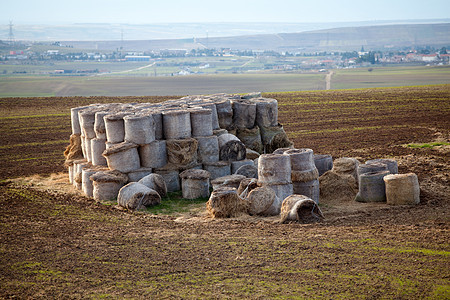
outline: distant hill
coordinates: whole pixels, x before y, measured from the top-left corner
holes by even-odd
[[[68,41],[64,43],[75,46],[73,48],[92,49],[115,50],[121,47],[126,51],[139,51],[167,49],[227,48],[242,50],[252,49],[300,52],[317,51],[348,51],[359,50],[363,45],[366,50],[377,50],[398,49],[415,46],[426,46],[441,47],[450,45],[450,23],[443,23],[439,24],[410,24],[350,27],[292,33],[265,34],[224,37],[177,39],[106,41]]]

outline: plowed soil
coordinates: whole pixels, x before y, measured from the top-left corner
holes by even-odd
[[[144,212],[131,213],[103,204],[99,204],[72,191],[64,174],[46,176],[64,170],[62,153],[70,135],[70,107],[97,102],[161,101],[167,98],[146,97],[132,98],[54,98],[0,99],[0,120],[2,136],[0,143],[1,178],[0,193],[0,298],[226,298],[421,299],[450,299],[449,229],[450,155],[448,146],[413,148],[404,145],[411,143],[449,142],[450,122],[450,85],[424,87],[266,94],[279,100],[279,119],[297,148],[311,147],[315,153],[357,157],[361,160],[388,157],[398,159],[400,173],[413,172],[418,174],[421,187],[421,203],[415,207],[335,202],[321,204],[326,220],[315,224],[278,224],[278,218],[243,217],[219,220],[206,218],[203,207],[184,214],[155,215]]]

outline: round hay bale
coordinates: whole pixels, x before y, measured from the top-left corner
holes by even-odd
[[[247,100],[244,99],[240,100],[232,100],[233,114],[233,121],[234,125],[238,128],[252,128],[255,126],[256,114],[256,105],[254,102]]]
[[[358,185],[356,179],[352,175],[346,174],[340,174],[331,170],[326,172],[319,178],[320,188],[320,197],[321,201],[326,203],[337,202],[348,202],[353,201],[358,191]]]
[[[264,146],[265,153],[271,153],[280,148],[289,148],[293,147],[293,143],[289,140],[285,131],[284,130],[282,125],[278,124],[277,126],[265,127],[260,127],[262,141]]]
[[[212,126],[213,130],[221,129],[219,124],[217,111],[215,103],[207,101],[205,102],[202,100],[203,101],[196,105],[205,109],[210,109],[211,111],[212,122]]]
[[[215,190],[224,187],[229,187],[234,188],[237,190],[239,187],[240,183],[244,178],[245,180],[245,176],[241,175],[229,175],[221,177],[220,177],[213,180],[211,182],[214,191]]]
[[[212,113],[210,109],[196,108],[189,109],[191,121],[191,128],[193,137],[212,136],[213,134],[212,117]]]
[[[175,169],[156,169],[155,168],[154,173],[161,176],[164,180],[165,184],[166,184],[167,192],[173,192],[180,191],[181,187],[180,186],[179,171]]]
[[[108,143],[120,143],[124,141],[125,131],[124,126],[124,122],[123,118],[128,114],[120,113],[113,113],[108,115],[104,116],[104,120],[107,139]]]
[[[73,184],[74,178],[74,168],[73,163],[67,166],[68,169],[69,181],[70,184]]]
[[[246,150],[246,159],[249,159],[254,160],[259,158],[260,154],[260,153],[257,152],[248,148]]]
[[[357,159],[353,158],[342,157],[344,158],[339,158],[334,160],[333,165],[332,171],[333,171],[338,174],[345,174],[352,175],[358,183],[357,169],[359,164],[359,162]]]
[[[254,166],[254,162],[253,160],[245,159],[244,160],[236,161],[232,161],[231,164],[231,174],[235,174],[237,170],[241,167],[245,165],[249,165]]]
[[[199,169],[189,169],[191,170],[186,170],[179,174],[182,180],[182,192],[183,198],[188,199],[194,199],[202,197],[209,197],[210,194],[209,189],[209,181],[210,173],[207,171]]]
[[[356,201],[363,202],[386,202],[386,195],[385,184],[383,178],[387,175],[389,175],[389,171],[381,171],[379,172],[373,172],[361,174],[359,178],[359,191],[355,199]]]
[[[78,112],[79,116],[81,131],[82,135],[90,139],[95,138],[96,134],[94,129],[95,119],[95,115],[98,110],[99,109],[91,108],[86,108],[88,109],[81,110]]]
[[[218,137],[216,136],[208,136],[204,137],[197,137],[196,139],[198,142],[198,161],[201,163],[208,163],[215,162],[219,161],[219,148]]]
[[[90,177],[96,173],[102,171],[107,171],[109,170],[105,167],[102,166],[98,167],[86,167],[82,169],[82,176],[81,174],[82,180],[82,190],[87,197],[93,197],[93,183]]]
[[[394,205],[417,205],[420,201],[420,188],[418,178],[416,174],[412,173],[408,173],[406,174],[391,174],[384,177],[383,179],[385,183],[386,191],[386,196],[387,204]]]
[[[234,161],[243,160],[246,156],[246,147],[235,135],[231,134],[223,134],[218,137],[219,147],[219,156],[220,160],[225,161]]]
[[[107,164],[106,158],[101,154],[106,150],[106,140],[97,138],[95,138],[91,140],[91,148],[92,164],[95,166],[106,166]]]
[[[189,111],[185,110],[181,110],[166,110],[162,112],[163,118],[163,129],[164,135],[166,139],[182,139],[191,137],[191,122],[190,115]]]
[[[86,162],[88,161],[84,159],[80,160],[75,160],[74,163],[73,180],[73,184],[75,188],[75,189],[80,190],[82,189],[82,171],[84,168],[88,168],[91,167],[90,163]]]
[[[88,106],[83,106],[81,107],[71,108],[71,118],[72,134],[76,134],[81,135],[81,129],[79,117],[78,112],[80,111],[88,108]]]
[[[150,112],[147,113],[152,116],[154,121],[155,133],[155,139],[158,140],[162,140],[164,139],[163,124],[163,120],[162,111],[157,110],[153,110]]]
[[[72,134],[70,137],[69,144],[66,148],[64,152],[64,157],[65,155],[66,160],[72,160],[79,159],[83,158],[83,155],[81,138],[80,134]]]
[[[392,159],[372,159],[374,160],[369,160],[364,163],[368,164],[381,163],[387,165],[387,167],[390,172],[390,174],[398,174],[398,164],[396,160]]]
[[[86,158],[88,162],[92,162],[92,152],[91,143],[91,139],[85,138],[87,137],[82,137],[83,145],[83,146],[85,150],[85,158]]]
[[[281,208],[282,203],[285,198],[293,194],[293,185],[291,184],[278,184],[276,185],[263,185],[270,188],[275,192],[276,196],[276,198],[270,207],[265,211],[261,214],[272,216],[280,214]]]
[[[319,174],[319,176],[323,175],[324,173],[332,169],[333,165],[332,155],[314,155],[314,161],[315,165],[318,170]]]
[[[276,200],[276,194],[271,188],[266,186],[258,187],[251,190],[248,194],[246,198],[249,204],[248,214],[252,215],[257,215],[262,214],[268,210]]]
[[[359,178],[361,174],[369,173],[372,172],[376,172],[387,171],[388,169],[386,164],[379,163],[373,162],[375,163],[367,164],[362,164],[358,165],[357,169],[357,173],[358,177]]]
[[[104,171],[97,172],[90,177],[93,183],[93,196],[96,201],[108,201],[116,199],[120,189],[121,189],[128,180],[128,176],[118,171],[114,170]]]
[[[149,188],[142,184],[135,182],[131,182],[121,188],[118,194],[117,201],[119,205],[126,208],[130,210],[141,210],[147,207],[159,204],[161,202],[161,198],[159,194],[155,191]]]
[[[223,188],[213,191],[206,205],[207,210],[210,216],[214,218],[222,218],[235,217],[240,215],[245,214],[248,209],[246,201],[242,200],[238,195],[236,189],[232,188]]]
[[[239,140],[243,142],[246,147],[259,153],[263,153],[264,148],[262,142],[261,137],[260,130],[258,126],[255,126],[255,127],[251,129],[245,128],[238,128],[237,131],[237,136]]]
[[[129,179],[128,182],[139,182],[142,178],[152,174],[152,168],[144,167],[142,167],[138,169],[127,173]]]
[[[278,126],[278,104],[277,100],[268,98],[259,98],[252,101],[256,103],[256,124],[261,127],[261,126],[265,127]]]
[[[138,149],[140,159],[142,167],[155,168],[161,168],[165,166],[168,162],[167,155],[167,148],[165,140],[157,140],[145,145],[140,145]]]
[[[244,165],[238,168],[234,174],[238,175],[242,175],[248,178],[253,178],[257,179],[258,177],[258,168],[252,164],[247,164],[249,165]]]
[[[166,141],[168,162],[169,162],[175,165],[189,165],[197,163],[197,157],[198,143],[196,139],[192,138],[188,138],[184,139],[172,139]]]
[[[203,163],[203,169],[209,172],[210,172],[210,181],[211,181],[220,177],[231,175],[231,163],[227,161],[219,161],[217,162]]]
[[[272,185],[277,184],[286,184],[291,183],[291,161],[289,155],[279,154],[264,154],[259,157],[258,162],[258,179],[261,184],[268,184]]]
[[[303,195],[308,197],[315,201],[318,205],[320,194],[319,181],[320,180],[316,179],[314,180],[303,182],[299,181],[295,182],[293,180],[293,192],[294,194]]]
[[[258,187],[257,180],[253,178],[244,178],[240,183],[239,187],[237,190],[238,195],[242,198],[246,198],[249,192],[254,189]]]
[[[225,129],[227,129],[231,127],[233,123],[233,110],[231,102],[229,99],[221,99],[215,102],[217,112],[218,120],[220,128]]]
[[[106,130],[104,121],[104,117],[111,113],[108,111],[99,111],[101,112],[96,112],[95,115],[94,129],[96,137],[96,138],[105,140],[107,139],[106,134]]]
[[[146,186],[151,189],[155,190],[161,197],[162,198],[167,196],[168,189],[167,188],[166,182],[163,176],[155,173],[152,173],[140,179],[138,182]]]
[[[302,223],[312,223],[317,222],[324,218],[324,217],[319,207],[316,202],[309,198],[303,195],[291,195],[284,200],[282,204],[281,211],[281,216],[280,223],[285,223],[289,221],[296,221]]]
[[[124,117],[124,127],[125,135],[124,140],[127,142],[134,143],[140,145],[148,144],[155,140],[155,124],[152,115],[129,115]]]
[[[292,170],[297,171],[305,171],[314,170],[318,169],[315,166],[314,159],[313,150],[305,148],[301,148],[303,149],[290,149],[284,152],[284,154],[289,155],[289,156],[291,160],[291,166]]]
[[[140,162],[139,155],[137,149],[138,145],[132,143],[124,142],[113,146],[105,150],[102,155],[106,157],[108,167],[113,170],[117,170],[123,173],[127,173],[136,170],[140,168]]]

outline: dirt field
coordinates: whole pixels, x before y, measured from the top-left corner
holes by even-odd
[[[277,218],[244,217],[224,220],[213,220],[206,217],[202,208],[183,214],[159,215],[125,212],[78,195],[60,192],[68,189],[64,175],[45,176],[62,170],[62,153],[70,134],[70,107],[88,103],[112,101],[116,102],[161,101],[167,98],[64,98],[0,99],[0,125],[2,138],[0,142],[1,179],[0,192],[0,252],[0,298],[216,298],[429,299],[450,299],[449,227],[450,163],[449,138],[450,126],[450,85],[423,87],[265,94],[279,100],[280,121],[297,147],[310,147],[317,153],[358,157],[363,161],[370,158],[391,157],[398,159],[400,173],[416,172],[421,184],[421,204],[414,207],[391,207],[384,204],[363,204],[339,201],[321,204],[326,218],[323,222],[309,225],[277,223]],[[404,144],[442,142],[442,146],[411,148]],[[29,176],[26,187],[8,179]]]

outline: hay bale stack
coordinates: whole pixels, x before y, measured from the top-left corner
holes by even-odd
[[[127,173],[136,170],[140,168],[140,162],[139,155],[137,149],[138,145],[136,144],[126,142],[122,142],[107,149],[103,152],[103,156],[106,158],[108,167],[113,170],[117,170],[123,173]]]
[[[118,195],[119,191],[125,184],[128,180],[128,176],[116,170],[110,170],[108,171],[101,171],[94,174],[90,177],[93,183],[93,196],[96,201],[108,201],[116,199]]]
[[[163,177],[164,176],[162,176],[158,174],[152,173],[140,179],[138,182],[146,186],[151,189],[155,190],[161,197],[162,198],[167,196],[168,189],[167,188],[166,183]]]
[[[152,116],[148,115],[129,115],[124,117],[124,130],[125,132],[124,141],[140,145],[148,144],[155,140],[155,124]]]
[[[172,139],[166,141],[167,153],[168,162],[181,168],[189,168],[189,166],[193,166],[197,164],[197,157],[198,143],[196,139],[192,138],[188,138],[184,139]]]
[[[183,198],[190,199],[194,199],[202,197],[207,197],[210,195],[209,190],[209,183],[210,173],[207,171],[199,169],[189,169],[191,170],[186,170],[179,174],[182,181],[182,192]]]
[[[179,175],[179,171],[175,169],[169,169],[163,168],[161,169],[155,169],[154,172],[155,174],[159,175],[163,178],[167,188],[168,193],[169,192],[173,192],[180,191],[181,188],[180,183]]]
[[[217,112],[218,120],[220,128],[229,130],[228,129],[232,127],[233,123],[233,110],[231,102],[229,99],[221,99],[215,102]]]
[[[166,139],[185,139],[191,137],[191,123],[190,114],[188,110],[181,110],[166,110],[162,112],[163,118],[163,129],[164,135]]]
[[[258,187],[250,190],[247,194],[246,199],[249,205],[248,212],[251,215],[272,215],[270,212],[270,208],[273,203],[277,201],[277,197],[274,191],[270,187],[266,186]]]
[[[215,190],[224,187],[229,187],[233,188],[238,189],[241,181],[246,177],[242,175],[228,175],[226,176],[220,177],[213,180],[211,182],[214,191]]]
[[[139,146],[138,150],[141,164],[143,167],[154,168],[162,168],[166,165],[168,161],[167,156],[167,151],[166,140],[156,140],[148,144]]]
[[[144,167],[142,167],[138,169],[127,173],[129,179],[128,182],[139,182],[142,178],[151,174],[152,174],[152,168]]]
[[[96,166],[106,166],[107,162],[106,158],[102,155],[103,153],[106,149],[106,140],[97,138],[95,138],[90,141],[91,147],[91,160],[93,165]]]
[[[374,160],[369,160],[364,163],[368,164],[372,164],[377,163],[385,164],[390,172],[390,174],[398,174],[398,164],[396,160],[392,159],[372,159]]]
[[[409,173],[405,174],[391,174],[384,177],[383,179],[385,183],[387,204],[394,205],[417,205],[420,201],[420,188],[417,175],[413,173]]]
[[[282,125],[278,124],[279,125],[268,127],[260,127],[262,141],[264,146],[264,153],[271,153],[280,148],[293,148],[293,143],[289,139]]]
[[[120,143],[124,141],[125,133],[124,124],[124,120],[123,118],[128,114],[124,113],[113,113],[108,115],[104,116],[104,120],[107,140],[110,143]]]
[[[330,155],[316,155],[315,153],[314,157],[314,161],[315,165],[318,170],[319,174],[319,176],[323,175],[324,173],[332,169],[333,167],[333,163],[332,156]]]
[[[188,110],[190,112],[192,136],[195,137],[209,136],[213,135],[212,116],[212,112],[210,109],[196,108],[192,108]]]
[[[281,209],[281,216],[280,223],[285,223],[289,221],[296,221],[302,223],[312,223],[317,222],[324,218],[324,217],[317,203],[311,199],[303,195],[297,195],[295,194],[288,197],[283,201]]]
[[[232,100],[233,116],[233,124],[238,128],[252,128],[255,126],[256,114],[256,104],[252,101],[245,99],[238,100]]]
[[[250,129],[246,128],[238,128],[237,131],[237,136],[239,140],[243,142],[246,147],[259,153],[263,153],[264,148],[262,142],[260,130],[258,126],[254,126],[256,127]]]
[[[235,135],[231,134],[223,134],[218,137],[219,147],[219,154],[220,160],[225,161],[236,161],[245,159],[246,155],[246,147]]]
[[[210,216],[214,218],[222,218],[235,217],[246,213],[248,209],[247,203],[239,197],[235,188],[224,188],[226,187],[213,191],[206,205],[207,210]]]
[[[203,169],[211,173],[210,178],[211,181],[224,176],[231,175],[231,163],[227,161],[219,161],[215,162],[203,163]]]
[[[151,206],[159,204],[161,202],[161,198],[159,194],[155,191],[149,188],[144,185],[137,182],[131,182],[121,188],[118,194],[117,201],[119,205],[130,210],[141,210]]]
[[[251,100],[256,103],[256,124],[260,127],[272,127],[278,125],[278,104],[277,100],[269,98],[257,98]]]
[[[212,136],[198,137],[196,139],[198,143],[198,161],[201,163],[207,163],[218,162],[219,160],[219,146],[218,137],[213,135]]]
[[[362,202],[386,202],[386,193],[385,184],[383,178],[387,175],[389,175],[389,171],[382,171],[378,172],[372,172],[361,174],[359,178],[359,191],[356,197],[355,196],[355,201]]]

